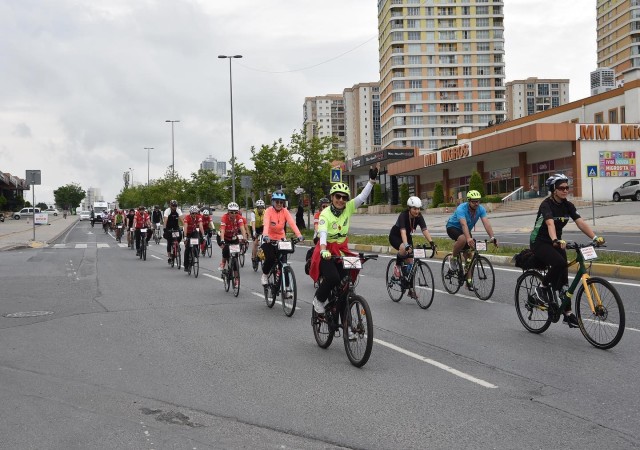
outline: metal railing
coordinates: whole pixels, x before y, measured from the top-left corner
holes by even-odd
[[[524,197],[524,191],[522,186],[517,189],[504,197],[501,199],[503,205],[511,201],[522,200]]]

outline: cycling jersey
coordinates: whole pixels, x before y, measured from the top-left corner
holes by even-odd
[[[482,205],[478,205],[477,210],[473,213],[469,207],[468,201],[458,206],[447,222],[446,227],[447,228],[453,227],[462,230],[462,227],[460,223],[461,218],[465,218],[468,229],[472,230],[478,220],[487,216],[486,210]]]
[[[139,229],[143,228],[147,226],[147,222],[150,220],[149,215],[146,211],[141,213],[140,211],[136,211],[134,220],[135,228]]]
[[[224,234],[223,236],[223,240],[228,241],[233,241],[237,240],[237,236],[240,234],[244,235],[243,230],[245,224],[244,220],[240,214],[231,214],[225,213],[221,219],[221,230]]]
[[[577,212],[575,207],[572,203],[565,199],[558,203],[549,196],[540,205],[536,218],[535,224],[530,237],[530,243],[553,243],[549,235],[548,228],[545,222],[548,219],[553,219],[556,232],[557,239],[561,239],[562,234],[562,230],[571,218],[574,222],[581,217]]]
[[[135,212],[131,212],[126,216],[127,226],[128,228],[132,228],[134,225]]]
[[[115,217],[115,222],[116,224],[120,224],[124,222],[124,216],[121,214],[117,214]]]
[[[399,237],[401,236],[400,231],[404,228],[409,237],[419,226],[421,230],[425,230],[427,227],[424,218],[421,213],[416,218],[410,217],[410,211],[405,209],[398,217],[397,221],[391,229],[390,234]]]
[[[254,228],[258,228],[263,226],[264,217],[265,213],[265,209],[262,209],[262,212],[259,211],[261,210],[256,208],[252,213],[251,220],[254,224]]]
[[[210,224],[215,230],[215,226],[214,228],[213,223],[211,216],[207,215],[208,216],[203,215],[201,216],[202,220],[203,228],[205,231],[205,232],[210,229]]]
[[[285,224],[289,225],[296,236],[300,236],[301,234],[291,213],[284,207],[278,211],[272,206],[271,206],[265,210],[263,230],[263,236],[267,236],[272,240],[280,240],[285,238]]]
[[[167,208],[164,212],[164,216],[167,220],[165,228],[171,230],[177,230],[179,227],[179,219],[182,215],[182,211],[178,208],[173,212],[171,208]]]
[[[191,236],[194,231],[199,230],[199,226],[202,222],[202,216],[197,213],[194,217],[190,214],[183,219],[185,230],[185,236]]]
[[[152,214],[152,219],[154,224],[156,224],[162,222],[162,212],[159,210],[154,210]]]

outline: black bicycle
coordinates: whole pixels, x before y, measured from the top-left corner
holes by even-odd
[[[421,260],[428,258],[432,258],[436,253],[436,246],[432,246],[423,245],[413,248],[411,253],[404,258],[400,258],[400,265],[396,265],[398,257],[391,259],[388,264],[386,272],[386,283],[388,294],[392,301],[399,302],[407,290],[410,298],[414,299],[420,308],[425,309],[429,308],[433,301],[435,288],[433,274],[427,263]],[[412,264],[407,264],[406,259],[411,257],[415,260]]]
[[[233,293],[236,298],[239,294],[240,284],[240,277],[238,256],[240,252],[240,247],[238,243],[232,244],[227,243],[230,251],[230,257],[227,266],[222,271],[221,276],[226,293],[230,290],[231,285],[233,284]]]
[[[140,259],[145,260],[146,262],[147,248],[147,228],[141,228],[140,231],[140,242],[139,255]]]
[[[441,272],[442,280],[445,290],[451,294],[456,294],[465,282],[469,290],[474,292],[476,296],[481,300],[488,300],[494,292],[495,286],[495,273],[490,260],[478,252],[487,250],[487,240],[481,241],[474,239],[475,246],[472,250],[467,247],[459,253],[458,257],[454,258],[451,253],[446,255],[441,266]],[[464,254],[469,251],[472,253],[470,258],[465,257]]]
[[[368,260],[377,259],[379,255],[365,255],[361,253],[357,256],[332,256],[333,260],[342,265],[347,272],[337,287],[333,288],[325,305],[325,314],[316,313],[315,308],[311,308],[312,312],[311,323],[317,345],[324,349],[328,348],[331,344],[335,335],[342,333],[346,353],[352,365],[359,367],[364,366],[370,358],[373,342],[373,324],[371,310],[366,300],[362,296],[355,294],[355,284],[363,264]]]
[[[290,240],[274,241],[270,243],[275,247],[276,255],[276,260],[271,269],[268,275],[268,284],[264,286],[264,296],[266,304],[271,309],[274,305],[278,294],[280,294],[284,312],[287,317],[291,317],[295,311],[297,300],[297,288],[295,275],[292,268],[287,261],[288,255],[295,252],[295,239]]]
[[[171,230],[172,243],[171,248],[171,262],[170,264],[172,268],[176,265],[179,270],[181,267],[181,257],[180,236],[181,234],[179,230]]]
[[[187,268],[187,272],[190,277],[192,270],[196,279],[199,273],[199,246],[200,242],[197,231],[189,239],[190,247],[184,251],[190,251],[190,255],[189,266],[185,268]]]

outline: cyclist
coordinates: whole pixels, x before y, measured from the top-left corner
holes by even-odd
[[[171,200],[168,208],[163,212],[164,222],[164,237],[167,241],[167,247],[168,263],[171,264],[172,259],[171,254],[173,243],[173,239],[172,232],[177,231],[181,233],[178,239],[179,242],[182,238],[182,234],[180,230],[180,224],[182,221],[182,212],[178,207],[177,200]]]
[[[130,208],[126,216],[125,217],[125,221],[127,236],[127,242],[130,247],[133,245],[132,239],[131,235],[130,230],[134,228],[135,209],[134,208]]]
[[[198,207],[194,205],[190,207],[189,214],[183,220],[185,233],[184,234],[185,238],[184,243],[185,247],[184,262],[184,271],[188,272],[190,268],[191,250],[190,238],[199,238],[204,235],[204,230],[202,221],[202,217],[199,213]]]
[[[90,214],[91,226],[94,227],[95,221],[95,213],[93,207],[91,207]]]
[[[314,232],[313,239],[314,245],[316,245],[319,239],[318,238],[318,227],[319,217],[321,213],[330,203],[329,199],[325,197],[324,197],[319,200],[319,209],[314,215],[314,222],[313,220],[314,228]]]
[[[202,237],[201,242],[202,243],[201,248],[202,252],[206,251],[206,235],[210,240],[215,231],[215,227],[209,211],[207,208],[202,211],[202,222],[204,233]]]
[[[244,220],[239,213],[239,205],[234,202],[230,202],[227,206],[227,213],[224,214],[221,219],[219,240],[218,244],[222,249],[222,259],[218,269],[221,271],[225,268],[226,263],[230,256],[230,253],[228,244],[232,243],[234,244],[238,243],[238,235],[243,235],[248,240],[246,233]]]
[[[255,261],[257,257],[258,241],[257,237],[263,234],[263,229],[264,218],[265,208],[265,202],[260,199],[255,202],[255,209],[250,214],[250,222],[252,234],[253,241],[252,250],[252,261]]]
[[[494,245],[498,246],[498,242],[494,235],[490,222],[487,216],[486,210],[480,203],[481,195],[479,191],[475,190],[470,190],[467,194],[467,202],[463,203],[457,207],[446,223],[446,228],[448,236],[455,241],[452,252],[452,259],[455,260],[461,252],[465,251],[469,248],[474,248],[475,244],[471,232],[480,218],[484,227]],[[464,274],[466,281],[466,285],[469,290],[474,290],[468,271]],[[463,255],[467,260],[470,256],[465,252]]]
[[[154,230],[158,230],[161,225],[163,221],[163,214],[158,205],[155,205],[151,217],[152,222]]]
[[[147,236],[142,237],[142,239],[146,239],[148,245],[149,238],[150,236],[149,231],[151,224],[149,215],[146,211],[145,207],[141,205],[135,213],[134,221],[135,235],[136,255],[139,256],[140,254],[140,250],[141,228],[147,228]]]
[[[268,275],[276,261],[276,250],[270,241],[278,241],[285,238],[285,225],[288,224],[300,242],[305,240],[296,224],[295,220],[289,211],[285,206],[286,196],[280,189],[272,193],[271,200],[272,206],[266,209],[264,216],[263,243],[261,247],[264,253],[265,258],[262,268],[261,285],[268,285]]]
[[[116,230],[116,236],[118,240],[120,240],[123,232],[124,230],[125,221],[125,217],[122,210],[117,210],[116,208],[114,218]],[[119,228],[117,227],[121,226],[124,228]]]
[[[426,225],[424,218],[420,212],[422,205],[421,199],[415,196],[410,196],[407,202],[408,209],[399,214],[397,221],[391,228],[388,239],[392,247],[398,251],[396,262],[394,269],[394,276],[399,279],[401,275],[400,266],[401,261],[406,259],[406,264],[413,264],[413,259],[411,256],[413,245],[412,234],[419,226],[423,235],[432,247],[435,245]],[[414,298],[416,294],[413,289],[409,289],[409,296]]]
[[[567,200],[569,188],[569,178],[563,174],[555,174],[547,179],[546,184],[550,194],[540,205],[536,218],[535,224],[530,237],[530,248],[538,259],[549,267],[540,285],[534,290],[534,296],[538,302],[549,303],[553,297],[551,290],[561,291],[560,297],[562,301],[561,310],[564,316],[563,321],[571,328],[578,328],[578,320],[571,310],[571,302],[564,286],[568,285],[568,272],[566,250],[566,243],[562,238],[562,230],[571,218],[575,222],[576,226],[598,246],[605,243],[605,239],[596,235],[587,223],[577,212],[574,204]]]
[[[337,286],[342,278],[346,275],[346,271],[337,265],[335,261],[331,259],[331,255],[355,255],[348,248],[348,239],[349,219],[356,209],[366,201],[376,181],[380,164],[378,163],[375,168],[369,170],[369,180],[358,196],[349,200],[351,190],[344,182],[335,183],[330,190],[331,204],[321,212],[318,224],[319,241],[314,250],[309,274],[316,283],[322,274],[322,281],[316,291],[313,303],[316,313],[324,314],[324,305],[333,287]]]

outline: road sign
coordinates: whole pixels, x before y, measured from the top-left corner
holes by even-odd
[[[342,181],[341,168],[332,168],[331,171],[331,180],[330,178],[331,183],[337,183]]]
[[[598,177],[598,170],[597,165],[587,165],[587,177],[591,178],[596,177]]]
[[[26,172],[25,181],[30,185],[40,185],[41,183],[41,171],[39,170],[26,170]]]

